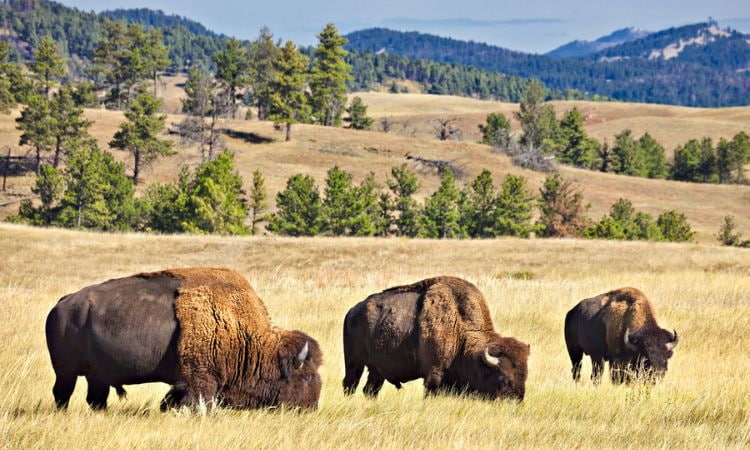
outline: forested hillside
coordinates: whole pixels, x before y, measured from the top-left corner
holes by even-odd
[[[690,106],[722,106],[745,105],[750,101],[750,71],[746,70],[750,64],[750,38],[740,33],[720,30],[712,23],[703,23],[663,31],[581,58],[554,59],[547,56],[527,54],[481,43],[463,41],[414,32],[402,32],[383,29],[371,29],[350,33],[348,48],[358,51],[389,52],[412,58],[466,65],[516,76],[540,78],[551,89],[574,89],[626,101],[674,104]]]

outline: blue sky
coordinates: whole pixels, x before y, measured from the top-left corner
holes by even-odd
[[[711,16],[725,26],[731,26],[745,32],[750,32],[750,0],[707,1],[703,0],[634,0],[626,1],[592,0],[557,1],[553,0],[496,1],[488,0],[383,0],[366,2],[335,0],[324,1],[288,0],[180,0],[119,1],[115,0],[61,0],[66,4],[89,10],[141,7],[148,7],[182,15],[198,21],[215,31],[243,38],[254,38],[262,25],[268,25],[276,36],[303,44],[315,43],[315,34],[328,22],[334,22],[343,33],[374,26],[405,30],[414,30],[463,39],[481,41],[517,50],[542,53],[575,39],[595,39],[616,29],[631,26],[649,31],[702,21]]]

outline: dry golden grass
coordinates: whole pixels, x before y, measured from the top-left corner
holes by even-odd
[[[562,240],[433,241],[388,239],[347,239],[233,238],[182,236],[111,235],[0,225],[0,246],[3,250],[0,268],[0,315],[2,319],[0,357],[0,441],[8,448],[184,448],[271,448],[290,447],[331,448],[486,448],[508,447],[607,448],[642,447],[740,448],[750,445],[750,387],[744,378],[750,370],[747,329],[750,325],[750,251],[692,244],[665,244]],[[89,284],[142,271],[185,266],[224,266],[236,269],[252,282],[277,325],[307,331],[319,341],[326,357],[321,372],[324,384],[319,409],[314,412],[213,410],[204,415],[181,412],[160,413],[157,405],[167,386],[157,384],[130,387],[126,402],[111,397],[109,411],[93,414],[84,405],[85,380],[81,379],[68,412],[55,412],[51,391],[53,376],[44,341],[43,325],[47,313],[59,297]],[[397,284],[440,274],[460,275],[476,284],[486,294],[497,330],[532,345],[526,399],[522,404],[491,402],[455,397],[423,398],[421,382],[408,383],[401,392],[386,384],[377,401],[366,400],[359,391],[353,398],[344,398],[340,383],[343,376],[341,325],[346,309],[369,294]],[[654,387],[592,386],[587,379],[577,386],[572,381],[562,333],[564,313],[579,300],[623,285],[641,288],[658,308],[663,326],[676,328],[682,337],[665,380]],[[589,375],[590,363],[585,360],[584,377]]]
[[[408,121],[417,134],[413,137],[399,133],[368,132],[295,124],[293,142],[283,142],[283,134],[267,122],[238,120],[224,121],[220,126],[235,132],[226,139],[228,148],[236,154],[237,166],[248,187],[254,170],[259,169],[264,173],[271,198],[284,188],[287,178],[296,173],[311,174],[322,184],[327,170],[336,165],[352,173],[357,182],[372,171],[383,185],[390,168],[404,162],[407,154],[454,161],[465,169],[468,181],[486,168],[490,169],[498,182],[508,173],[522,174],[528,178],[533,189],[537,189],[545,178],[542,174],[513,167],[507,157],[492,153],[488,147],[474,143],[479,138],[473,134],[488,111],[502,111],[509,115],[517,105],[477,100],[467,98],[410,94],[359,93],[370,107],[373,116],[393,115],[397,121]],[[590,215],[598,220],[618,198],[624,197],[633,201],[635,207],[656,215],[670,209],[685,212],[700,241],[712,242],[725,214],[735,215],[741,231],[750,236],[750,216],[746,206],[750,197],[750,187],[691,184],[612,175],[561,167],[562,174],[580,183],[585,197],[591,204]],[[700,109],[653,105],[583,102],[564,102],[557,105],[559,111],[577,103],[590,118],[592,133],[599,127],[611,127],[619,132],[620,121],[642,121],[645,127],[661,118],[671,125],[649,129],[654,135],[686,129],[685,139],[709,134],[706,123],[719,123],[734,131],[750,125],[750,108]],[[177,155],[159,161],[145,172],[141,190],[153,182],[166,182],[174,179],[182,166],[196,167],[200,161],[196,150],[177,145]],[[105,149],[123,118],[122,113],[98,109],[86,111],[86,116],[95,122],[91,132]],[[429,134],[432,118],[453,115],[460,119],[460,125],[467,135],[464,142],[439,142]],[[31,174],[21,177],[12,177],[9,182],[9,193],[0,194],[0,203],[29,196],[35,178]],[[19,133],[15,128],[14,115],[0,116],[0,146],[12,145],[16,154],[28,151],[17,147]],[[422,186],[416,196],[421,199],[433,192],[439,183],[437,173],[412,164],[412,168],[418,172]],[[165,78],[168,105],[179,105],[182,78]],[[0,208],[0,219],[16,212],[18,204]],[[125,152],[115,151],[116,157],[129,163]],[[181,116],[171,114],[169,123],[181,120]]]

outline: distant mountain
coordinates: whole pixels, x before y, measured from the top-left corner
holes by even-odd
[[[115,20],[124,20],[127,22],[135,22],[143,24],[150,27],[161,28],[182,27],[191,33],[202,36],[216,37],[221,35],[208,29],[200,23],[179,15],[168,14],[160,10],[155,10],[144,8],[137,8],[133,9],[118,9],[99,12],[99,16]]]
[[[563,58],[580,57],[595,53],[620,44],[640,39],[647,36],[650,32],[630,27],[615,31],[594,41],[576,40],[563,45],[545,54],[553,58]]]
[[[463,41],[415,32],[402,32],[379,28],[357,31],[347,35],[350,50],[393,53],[411,58],[424,59],[446,63],[465,65],[522,77],[536,77],[552,88],[560,90],[573,89],[625,101],[672,104],[692,106],[733,106],[750,104],[750,36],[731,30],[721,30],[713,21],[659,31],[585,56],[563,59],[524,53],[482,43]]]

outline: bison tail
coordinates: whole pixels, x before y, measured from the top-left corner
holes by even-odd
[[[117,386],[114,386],[116,393],[121,400],[123,400],[127,398],[127,394],[126,390],[121,385]]]

